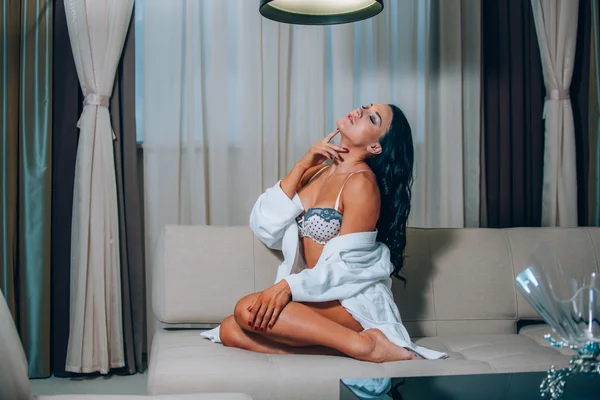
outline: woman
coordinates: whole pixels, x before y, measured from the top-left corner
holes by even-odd
[[[227,346],[265,353],[294,354],[325,354],[346,355],[363,361],[382,362],[422,358],[441,358],[446,355],[413,344],[403,326],[391,292],[391,275],[397,276],[403,264],[403,255],[406,242],[406,224],[410,209],[413,159],[413,147],[409,123],[399,108],[393,105],[373,104],[355,110],[336,122],[337,129],[312,147],[285,178],[260,196],[251,213],[250,226],[258,237],[269,247],[283,251],[284,261],[279,267],[275,284],[264,291],[246,296],[238,302],[232,315],[225,319],[220,327],[203,335]],[[339,146],[330,142],[338,133],[341,137]],[[322,165],[331,158],[331,166]]]

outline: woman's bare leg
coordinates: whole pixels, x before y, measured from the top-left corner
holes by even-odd
[[[228,347],[234,347],[262,353],[275,354],[304,354],[345,356],[347,355],[334,349],[322,346],[313,346],[307,343],[302,343],[298,341],[290,341],[284,340],[277,342],[271,339],[243,329],[236,323],[233,315],[228,317],[222,322],[221,329],[221,339],[224,345]],[[339,301],[329,301],[331,302],[311,303],[302,303],[311,308],[325,317],[332,320],[357,332],[363,331],[362,327],[341,305]]]
[[[248,325],[250,313],[247,309],[254,301],[256,293],[245,297],[237,303],[234,313],[235,321],[242,329],[289,346],[300,347],[308,345],[323,346],[337,350],[349,356],[363,361],[380,362],[414,359],[415,355],[410,351],[389,342],[383,333],[377,329],[371,329],[361,332],[357,332],[327,318],[304,304],[292,302],[285,307],[273,327],[263,332],[255,330]]]
[[[323,316],[331,320],[356,332],[362,332],[364,329],[341,304],[340,301],[335,300],[335,301],[322,302],[318,303],[310,302],[299,302],[309,307]]]
[[[308,345],[296,347],[273,341],[268,338],[242,329],[236,322],[233,315],[228,317],[222,322],[220,332],[220,339],[226,347],[233,347],[268,354],[301,354],[345,356],[345,354],[333,349],[321,346],[314,346]]]

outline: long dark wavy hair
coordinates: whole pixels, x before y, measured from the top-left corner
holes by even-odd
[[[393,119],[389,130],[380,138],[379,142],[382,148],[382,152],[367,159],[367,163],[377,177],[381,198],[380,216],[376,226],[378,231],[377,240],[387,245],[391,253],[391,259],[394,269],[391,275],[405,282],[407,281],[399,274],[404,264],[404,252],[406,245],[406,226],[411,207],[411,191],[413,179],[414,149],[410,125],[404,114],[397,106],[390,104],[393,114]]]

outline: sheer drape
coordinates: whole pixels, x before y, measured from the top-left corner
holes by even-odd
[[[590,188],[588,184],[590,173],[589,167],[590,163],[590,126],[589,121],[590,109],[594,109],[590,105],[590,78],[591,66],[590,62],[592,35],[591,19],[592,1],[579,1],[577,35],[573,71],[570,89],[570,94],[574,119],[574,128],[576,159],[577,187],[577,218],[579,226],[589,226],[589,192]]]
[[[353,24],[324,27],[293,26],[272,22],[261,17],[256,2],[243,0],[137,0],[136,7],[138,138],[143,139],[147,265],[152,263],[152,249],[164,224],[247,224],[251,206],[262,191],[284,176],[311,145],[333,129],[335,120],[362,104],[393,102],[403,109],[412,125],[415,147],[415,178],[410,226],[479,226],[479,120],[480,116],[479,71],[479,4],[468,0],[420,1],[387,1],[385,11],[375,18]]]
[[[67,371],[83,373],[96,372],[107,373],[110,368],[122,367],[124,363],[119,255],[119,236],[113,146],[114,135],[112,131],[108,106],[116,72],[133,7],[133,0],[65,0],[65,6],[69,34],[79,80],[85,97],[83,111],[78,124],[80,131],[75,176],[72,229],[71,266],[71,294],[70,331],[66,367]]]
[[[577,184],[574,121],[569,92],[573,72],[577,34],[579,0],[531,0],[541,56],[543,72],[547,95],[544,110],[546,127],[542,205],[542,226],[577,226]]]

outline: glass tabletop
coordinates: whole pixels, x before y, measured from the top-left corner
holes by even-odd
[[[370,399],[417,400],[435,399],[440,400],[511,400],[542,399],[539,388],[542,381],[546,377],[546,372],[526,372],[522,373],[510,373],[434,376],[428,376],[401,378],[402,377],[391,378],[391,389],[385,397],[357,396],[344,382],[340,381],[340,400]],[[600,400],[600,377],[580,375],[567,380],[564,400],[576,399],[581,400]]]

